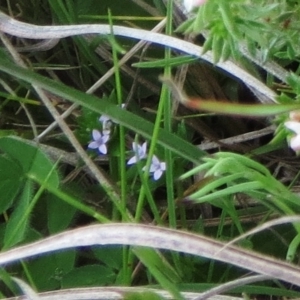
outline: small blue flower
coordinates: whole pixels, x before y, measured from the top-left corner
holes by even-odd
[[[102,135],[101,132],[95,129],[92,131],[93,141],[89,143],[88,148],[93,149],[98,149],[100,153],[105,154],[107,154],[107,148],[106,143],[108,142],[109,138],[109,134],[103,133]]]
[[[133,142],[132,145],[132,149],[134,153],[134,156],[130,158],[128,162],[127,161],[127,165],[135,164],[138,161],[147,157],[147,142],[144,142],[142,145],[142,146],[135,142]]]
[[[102,124],[103,133],[105,134],[109,134],[112,126],[114,124],[112,123],[118,124],[118,122],[117,121],[113,121],[111,118],[106,115],[101,115],[101,118],[100,116],[99,120]],[[122,109],[125,108],[125,103],[121,104],[121,107]]]
[[[154,155],[153,155],[149,172],[153,174],[153,178],[154,180],[158,180],[162,175],[163,173],[166,169],[166,163],[164,162],[159,161],[159,159]]]
[[[99,119],[99,120],[102,124],[102,127],[103,133],[108,135],[109,134],[113,123],[111,119],[107,116],[106,115],[102,115]]]
[[[99,120],[101,123],[105,123],[111,120],[110,117],[109,117],[106,115],[102,115],[99,119]]]

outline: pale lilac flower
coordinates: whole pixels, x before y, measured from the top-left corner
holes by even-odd
[[[106,133],[101,134],[101,132],[95,129],[92,131],[93,141],[89,143],[88,148],[93,149],[98,149],[100,153],[105,154],[107,154],[107,148],[106,143],[108,142],[109,138],[109,134],[104,134]]]
[[[144,142],[142,145],[142,146],[135,142],[133,142],[132,145],[132,149],[134,153],[134,156],[130,158],[128,162],[127,161],[127,165],[135,164],[138,161],[142,159],[146,158],[147,154],[147,142]]]
[[[114,121],[109,117],[106,115],[101,115],[101,118],[100,116],[99,120],[102,124],[103,132],[106,131],[109,135],[110,131],[111,127],[112,127],[112,123],[118,124],[118,122]],[[124,103],[122,104],[121,105],[122,110],[125,106],[125,103]]]
[[[109,117],[106,115],[102,115],[99,119],[99,120],[102,124],[107,122],[111,120],[110,117]]]
[[[184,6],[187,12],[189,12],[194,8],[198,6],[200,6],[206,2],[208,0],[184,0]]]
[[[99,119],[99,120],[102,124],[102,127],[103,133],[107,135],[111,133],[110,132],[112,125],[112,121],[108,116],[104,115],[102,115]]]
[[[290,147],[295,151],[299,151],[300,149],[300,123],[295,121],[288,121],[283,124],[287,127],[287,128],[293,131],[297,135],[292,136],[290,140]]]
[[[154,180],[158,180],[162,175],[163,173],[166,169],[166,163],[164,162],[160,162],[158,158],[154,155],[153,155],[149,172],[153,174],[153,178]]]

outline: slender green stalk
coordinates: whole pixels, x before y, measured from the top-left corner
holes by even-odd
[[[216,235],[217,237],[222,236],[222,234],[224,227],[225,218],[227,214],[225,210],[222,210],[221,216],[220,217],[220,221],[218,226]],[[216,263],[215,261],[211,261],[209,265],[208,275],[207,276],[207,283],[211,282],[212,280],[215,264]]]
[[[151,210],[152,211],[155,222],[159,225],[163,225],[163,223],[159,213],[159,211],[156,205],[155,201],[151,192],[148,179],[145,178],[143,173],[142,170],[140,163],[138,161],[137,165],[140,179],[141,180],[143,189]]]
[[[147,163],[145,169],[143,173],[141,172],[141,168],[139,162],[137,164],[139,174],[142,184],[138,200],[136,211],[135,219],[137,222],[141,219],[144,204],[145,196],[146,196],[151,210],[153,214],[155,222],[158,224],[162,224],[158,209],[157,210],[156,204],[152,196],[149,186],[148,182],[149,178],[149,168],[147,167]],[[149,161],[150,151],[149,154],[147,162],[148,162]],[[137,143],[137,139],[136,137],[136,141]],[[150,163],[149,166],[150,168]]]
[[[156,145],[157,144],[160,127],[161,122],[163,118],[164,112],[164,106],[167,98],[171,98],[168,96],[168,92],[163,85],[160,97],[154,128],[150,145],[149,152],[145,168],[144,177],[145,179],[149,177],[149,170]],[[139,195],[136,214],[135,218],[137,222],[140,218],[144,204],[145,190],[143,185]],[[171,35],[172,31],[172,1],[169,1],[167,11],[168,9],[167,21],[168,24],[166,29]],[[170,49],[167,48],[165,52],[165,58],[166,60],[170,59]],[[165,75],[170,75],[171,74],[169,66],[165,66]],[[170,115],[168,119],[168,120],[164,122],[170,123]],[[172,160],[170,156],[169,164],[171,165],[170,161]],[[170,178],[169,183],[173,180]],[[168,161],[167,163],[167,170],[168,168]],[[169,113],[171,111],[169,108]],[[169,106],[170,109],[170,103]],[[173,190],[173,185],[172,188]]]
[[[174,188],[173,160],[172,153],[167,149],[165,149],[165,156],[167,168],[166,169],[166,176],[167,196],[169,219],[169,226],[172,228],[176,228],[176,224]],[[172,131],[172,108],[171,104],[170,93],[167,89],[165,85],[163,85],[160,101],[164,101],[164,126],[167,131],[170,132]],[[168,1],[167,11],[167,15],[166,34],[171,36],[173,32],[172,23],[173,1]],[[164,76],[168,77],[171,76],[171,66],[166,65],[164,69]],[[165,59],[170,61],[171,57],[171,49],[166,47],[165,54]]]
[[[119,128],[119,147],[120,155],[119,168],[120,172],[121,192],[121,205],[125,212],[126,206],[127,185],[126,178],[126,164],[125,141],[125,130],[124,126],[120,125]],[[109,16],[109,20],[111,28],[111,35],[110,39],[112,42],[112,52],[113,60],[115,71],[115,80],[116,92],[118,104],[120,107],[122,104],[122,89],[120,73],[118,61],[118,58],[116,42],[113,35],[113,28],[111,12],[110,9],[108,12]]]
[[[27,266],[26,261],[25,263],[22,259],[20,262],[22,266],[24,272],[26,276],[28,282],[33,289],[38,290],[34,281],[33,277],[31,275],[30,271]]]
[[[152,158],[154,154],[155,149],[157,142],[160,129],[160,124],[162,120],[163,115],[164,101],[162,101],[162,99],[163,91],[162,91],[157,112],[154,128],[150,145],[148,155],[144,172],[143,177],[144,175],[144,180],[148,180],[149,176],[149,171],[151,163]],[[145,188],[143,184],[142,186],[139,195],[136,212],[135,219],[137,222],[141,219],[142,211],[144,206],[145,194]],[[150,208],[151,207],[156,207],[155,203],[151,203],[149,202]],[[154,210],[153,212],[155,214],[156,214]],[[148,200],[149,201],[149,197]]]
[[[126,162],[125,139],[125,127],[121,125],[119,127],[119,150],[120,154],[119,163],[120,176],[121,190],[121,205],[123,212],[126,212],[127,198],[127,190],[126,167]],[[119,65],[117,45],[114,38],[113,29],[113,24],[112,15],[110,10],[108,10],[109,23],[111,27],[111,36],[110,38],[112,42],[112,55],[114,67],[115,80],[116,92],[118,104],[121,108],[122,102],[122,89],[120,72]],[[128,246],[123,246],[123,261],[123,273],[122,271],[124,285],[130,285],[132,271],[132,267],[128,267],[130,258]],[[123,221],[127,221],[127,216],[125,219],[123,213]]]
[[[165,148],[165,153],[166,167],[166,179],[167,197],[167,201],[169,218],[169,227],[176,228],[177,224],[175,203],[174,188],[173,158],[172,152]],[[172,104],[170,94],[170,92],[165,85],[163,85],[161,95],[160,102],[164,103],[164,127],[168,132],[172,132]],[[173,1],[168,0],[167,13],[166,35],[172,36],[173,32]],[[174,263],[179,273],[183,276],[182,269],[180,258],[178,253],[173,253],[172,255]],[[171,66],[167,64],[164,69],[164,76],[169,77],[171,76]],[[171,49],[167,47],[165,49],[165,57],[166,61],[171,60]]]

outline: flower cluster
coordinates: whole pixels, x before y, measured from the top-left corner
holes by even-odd
[[[298,152],[300,149],[300,111],[294,111],[289,114],[290,119],[286,122],[284,123],[285,127],[286,127],[291,130],[296,134],[290,138],[290,147],[296,152]]]
[[[111,130],[114,122],[106,115],[102,115],[99,119],[102,125],[102,132],[96,129],[93,129],[92,134],[93,141],[88,144],[88,148],[92,149],[96,149],[102,154],[107,154],[107,142],[109,141],[110,137]],[[135,164],[139,161],[147,158],[147,143],[145,142],[141,145],[133,141],[132,146],[132,150],[134,154],[128,161],[126,165],[131,165]],[[152,176],[154,180],[158,180],[166,169],[166,163],[161,161],[153,154],[149,171]],[[146,170],[144,166],[143,171]],[[122,108],[124,107],[122,104]]]
[[[93,149],[98,149],[98,151],[102,154],[107,154],[107,145],[106,145],[109,140],[113,123],[118,123],[112,121],[111,118],[105,115],[101,115],[103,116],[100,116],[99,120],[102,125],[102,134],[99,130],[93,129],[92,133],[93,141],[89,143],[88,148]],[[125,108],[125,104],[121,104],[121,108]]]
[[[131,165],[136,163],[141,160],[146,158],[147,156],[147,143],[145,142],[141,145],[133,141],[132,145],[132,149],[135,155],[128,160],[127,165]],[[153,155],[149,171],[153,176],[153,180],[158,180],[166,169],[166,164],[165,162],[161,162],[155,155]],[[144,166],[143,170],[144,172],[145,168]]]

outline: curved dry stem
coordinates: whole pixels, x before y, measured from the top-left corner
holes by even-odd
[[[256,282],[261,281],[269,280],[271,278],[269,276],[263,275],[254,275],[256,276],[251,276],[234,280],[221,285],[202,293],[198,296],[193,299],[194,300],[199,300],[210,299],[210,298],[219,294],[222,293],[229,291],[232,289],[248,284]]]
[[[300,223],[300,216],[285,216],[287,217],[282,217],[278,219],[272,220],[262,224],[235,238],[226,244],[220,251],[223,251],[225,248],[230,246],[244,239],[249,236],[257,233],[270,228],[274,226],[277,226],[282,224],[291,223]]]
[[[15,281],[15,282],[23,292],[26,296],[26,299],[35,300],[39,300],[41,299],[37,293],[26,283],[24,281],[14,277],[12,277],[13,281]]]
[[[69,231],[23,246],[1,253],[0,254],[0,265],[8,264],[12,262],[48,252],[77,247],[81,246],[102,245],[125,245],[151,247],[157,249],[164,249],[196,255],[228,263],[248,270],[275,278],[300,286],[300,268],[291,264],[239,248],[230,246],[223,249],[225,244],[203,236],[181,231],[165,228],[147,225],[129,224],[105,224],[89,226]]]
[[[172,300],[175,298],[168,292],[163,290],[150,288],[138,287],[134,287],[115,286],[111,287],[93,287],[83,288],[65,289],[54,291],[40,293],[38,294],[41,300],[85,300],[89,299],[98,300],[119,300],[123,299],[127,294],[138,293],[154,293],[160,296],[164,299],[168,299]],[[193,292],[181,292],[182,296],[187,300],[192,300],[200,294]],[[217,298],[213,298],[213,300],[242,300],[242,298],[233,297],[229,296],[218,296]],[[3,299],[4,300],[28,300],[27,296],[20,296],[16,297]]]
[[[0,31],[19,37],[34,39],[55,39],[78,35],[81,35],[93,33],[107,35],[111,34],[111,29],[109,25],[92,24],[84,25],[47,26],[39,26],[17,21],[1,12],[0,13]],[[145,30],[120,26],[113,26],[114,35],[127,37],[142,40],[169,47],[200,58],[212,63],[213,63],[212,53],[209,51],[203,54],[203,48],[186,41],[162,34],[152,32]],[[242,81],[247,85],[253,88],[265,96],[270,103],[275,102],[276,94],[264,84],[254,77],[230,61],[216,63],[216,66],[231,74]]]

